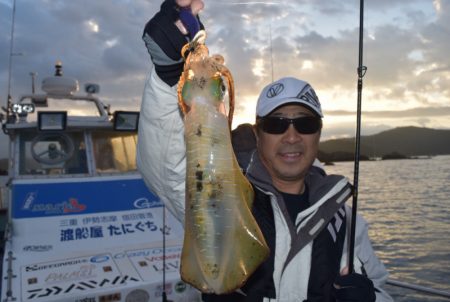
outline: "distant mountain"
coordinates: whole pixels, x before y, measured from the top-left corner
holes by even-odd
[[[382,157],[391,154],[399,154],[407,156],[424,156],[450,154],[450,130],[441,130],[426,128],[414,127],[400,127],[385,131],[374,135],[361,137],[361,155],[368,157]],[[321,142],[319,146],[320,153],[319,158],[323,157],[325,161],[332,161],[332,155],[338,153],[351,158],[346,160],[353,160],[353,156],[355,149],[355,138],[347,138],[343,139],[334,139]]]

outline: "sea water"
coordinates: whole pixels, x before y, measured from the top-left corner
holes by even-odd
[[[358,211],[369,223],[369,234],[376,253],[385,265],[390,274],[390,278],[399,281],[450,292],[450,156],[436,156],[425,159],[417,159],[370,161],[360,162],[358,205]],[[450,301],[448,299],[387,285],[386,288],[396,301],[414,302],[423,301]],[[341,162],[325,168],[328,174],[341,174],[347,176],[353,184],[354,162]],[[347,203],[351,205],[351,197]]]

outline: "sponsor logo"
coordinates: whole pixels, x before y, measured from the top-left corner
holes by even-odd
[[[159,206],[159,202],[156,200],[148,200],[147,198],[143,197],[134,201],[133,204],[135,208],[140,209],[152,208],[158,206]]]
[[[121,301],[121,293],[117,292],[119,293],[115,293],[107,295],[103,295],[99,297],[99,302],[106,302]]]
[[[174,259],[179,259],[181,255],[179,254],[173,254],[171,255],[159,256],[145,257],[146,260],[150,262],[160,261]]]
[[[113,258],[116,259],[120,259],[128,257],[130,258],[139,257],[150,257],[154,255],[162,255],[165,251],[161,248],[157,248],[153,249],[145,250],[129,251],[125,253],[120,253],[114,254]],[[174,253],[179,255],[181,251],[181,247],[178,247],[174,246],[176,247],[166,247],[166,249],[165,253],[168,254],[174,254]]]
[[[111,258],[107,255],[97,255],[99,256],[94,256],[89,260],[93,263],[102,263],[107,261]]]
[[[23,251],[30,252],[45,252],[49,251],[53,249],[52,245],[28,245],[23,247]]]
[[[180,268],[180,261],[178,260],[174,261],[168,262],[166,260],[165,264],[161,263],[153,264],[152,267],[154,271],[159,273],[168,272],[178,272]]]
[[[86,205],[78,203],[78,200],[74,198],[69,199],[69,204],[66,203],[63,209],[63,212],[66,213],[82,212],[83,211],[86,209]]]
[[[25,210],[29,210],[33,203],[36,198],[37,192],[29,192],[26,197],[22,208]]]
[[[128,275],[119,275],[112,278],[105,278],[98,280],[81,281],[76,283],[61,284],[60,286],[53,285],[40,288],[35,288],[27,289],[25,294],[27,294],[26,301],[30,301],[33,299],[39,299],[41,302],[43,297],[53,297],[61,293],[67,296],[76,294],[85,293],[94,289],[114,286],[122,286],[126,283],[128,285],[132,282],[139,282],[143,281]],[[122,301],[119,292],[111,294],[100,296],[99,299],[94,302]],[[79,301],[84,301],[82,297]]]
[[[163,292],[164,292],[168,295],[172,294],[173,288],[171,283],[167,283],[164,285],[164,289],[162,285],[158,285],[155,292],[154,291],[154,296],[158,298],[161,297],[162,297]]]
[[[268,98],[272,98],[278,96],[284,89],[284,85],[280,83],[279,83],[272,85],[268,90],[266,94],[266,95]]]
[[[82,212],[88,207],[84,204],[79,203],[76,198],[70,198],[68,202],[64,201],[60,203],[50,203],[32,204],[32,202],[26,202],[23,209],[30,210],[33,212],[43,212],[47,214],[54,214],[71,213],[75,213]]]
[[[73,260],[69,260],[62,262],[53,263],[47,264],[43,264],[41,265],[37,264],[25,267],[26,272],[33,271],[38,271],[42,270],[58,268],[62,267],[75,265],[82,264],[83,264],[89,261],[86,259],[77,259]]]
[[[126,253],[116,253],[118,254],[114,254],[113,257],[115,259],[122,259],[126,257],[127,256]]]
[[[73,281],[81,279],[85,279],[95,277],[94,270],[96,266],[92,264],[87,264],[89,265],[83,265],[78,268],[78,269],[67,272],[61,273],[57,272],[53,272],[47,275],[45,279],[46,284],[47,283],[55,283],[62,282]]]
[[[175,284],[175,291],[178,293],[183,293],[186,289],[186,283],[182,282],[184,281],[180,281]]]

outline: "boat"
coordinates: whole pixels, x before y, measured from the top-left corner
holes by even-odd
[[[8,136],[10,153],[8,179],[3,202],[7,205],[4,248],[1,289],[1,301],[55,302],[59,301],[88,302],[131,301],[136,302],[157,301],[194,301],[199,300],[199,292],[182,281],[179,272],[183,235],[182,226],[164,207],[158,198],[148,190],[136,168],[136,149],[139,112],[121,111],[110,112],[110,107],[102,102],[96,95],[100,90],[97,84],[85,84],[85,93],[79,93],[79,82],[75,79],[63,76],[62,63],[58,61],[55,66],[55,75],[42,80],[42,93],[33,93],[21,96],[16,102],[9,102],[7,115],[2,122],[3,130]]]

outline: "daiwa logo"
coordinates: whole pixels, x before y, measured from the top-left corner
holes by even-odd
[[[158,206],[159,204],[160,203],[156,200],[148,200],[148,199],[144,197],[136,200],[135,200],[133,204],[135,208],[140,209],[152,208]]]
[[[278,96],[284,89],[284,85],[280,83],[277,83],[270,87],[267,92],[266,95],[268,98],[272,98]]]

